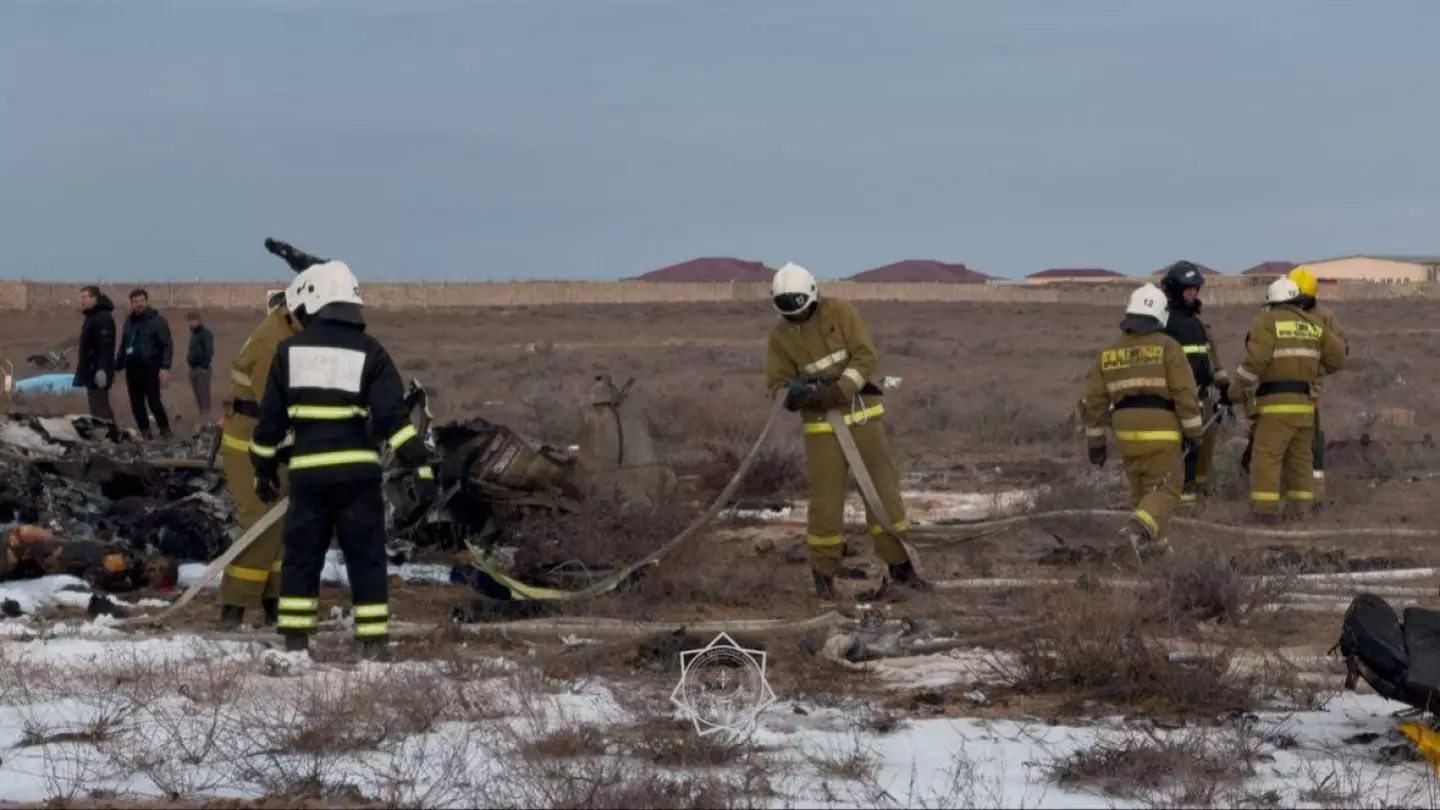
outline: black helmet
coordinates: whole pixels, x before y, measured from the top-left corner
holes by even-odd
[[[1191,262],[1182,260],[1173,264],[1166,269],[1160,286],[1171,300],[1179,300],[1187,287],[1201,288],[1204,284],[1204,275],[1198,266]]]

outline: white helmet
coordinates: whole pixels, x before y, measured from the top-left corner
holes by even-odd
[[[301,304],[300,295],[309,269],[296,274],[289,286],[283,292],[283,303],[292,314],[299,315]]]
[[[777,271],[772,280],[772,302],[779,313],[786,316],[793,316],[801,314],[818,300],[817,284],[813,275],[805,268],[796,264],[788,262]]]
[[[1272,282],[1267,289],[1265,301],[1269,304],[1279,304],[1291,302],[1300,297],[1301,293],[1299,287],[1295,281],[1287,277],[1281,277]]]
[[[1136,289],[1131,295],[1126,310],[1127,315],[1147,316],[1156,319],[1163,328],[1168,322],[1168,309],[1166,296],[1158,287],[1148,282]]]
[[[327,305],[339,303],[363,306],[358,280],[344,262],[333,260],[309,267],[298,276],[293,286],[296,291],[291,306],[292,311],[297,311],[296,306],[303,308],[305,315],[314,317]],[[287,290],[287,302],[292,300]]]

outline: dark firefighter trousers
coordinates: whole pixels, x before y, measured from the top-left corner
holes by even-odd
[[[807,542],[811,567],[833,577],[841,572],[844,544],[844,515],[848,465],[839,441],[827,423],[806,423],[804,443],[808,484]],[[851,425],[851,435],[894,527],[903,535],[909,528],[900,491],[900,478],[891,458],[881,418],[872,417],[867,422]],[[903,545],[883,529],[866,503],[867,524],[877,556],[889,566],[903,563],[909,558]]]
[[[388,635],[388,570],[383,497],[379,480],[364,482],[292,485],[284,535],[284,565],[282,570],[277,629],[283,634],[307,634],[317,629],[320,581],[332,535],[337,537],[346,565],[354,608],[355,636],[362,641],[386,642]]]

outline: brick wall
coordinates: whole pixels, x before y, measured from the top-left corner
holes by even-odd
[[[362,286],[368,307],[379,309],[470,309],[482,307],[611,304],[764,301],[769,297],[768,284],[761,282],[719,283],[532,281],[528,282],[373,282]],[[877,284],[836,281],[822,283],[822,293],[857,301],[1040,303],[1070,302],[1089,305],[1122,306],[1134,284],[1097,285],[955,284]],[[146,287],[155,306],[162,309],[263,309],[268,292],[281,286],[276,282],[242,283],[207,282],[187,283],[107,282],[100,286],[120,305],[131,288]],[[79,285],[0,280],[0,310],[73,310]],[[1440,283],[1379,284],[1343,282],[1326,286],[1323,295],[1328,300],[1380,300],[1411,297],[1440,298]],[[1204,297],[1209,306],[1256,304],[1262,299],[1264,286],[1249,279],[1227,278],[1207,284]]]

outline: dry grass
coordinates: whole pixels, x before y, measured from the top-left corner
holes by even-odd
[[[1239,799],[1241,782],[1254,775],[1262,754],[1263,743],[1257,736],[1240,729],[1193,728],[1174,732],[1145,731],[1104,737],[1091,746],[1084,747],[1046,763],[1047,776],[1065,788],[1091,790],[1107,797],[1146,801],[1153,805],[1184,807],[1211,807]]]

